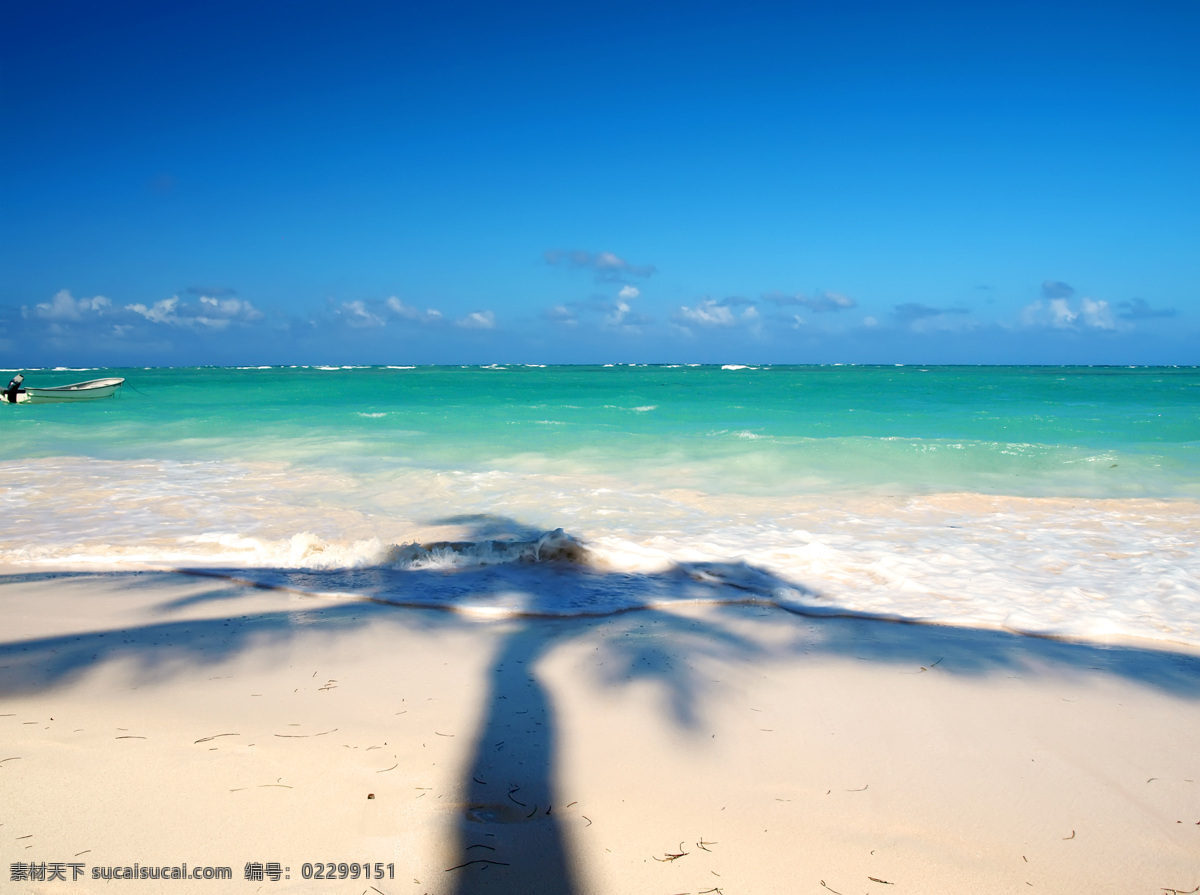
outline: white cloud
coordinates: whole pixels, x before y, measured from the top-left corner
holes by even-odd
[[[1021,312],[1020,321],[1023,326],[1030,328],[1049,328],[1069,330],[1113,330],[1117,328],[1111,308],[1107,301],[1099,300],[1083,297],[1076,308],[1068,298],[1052,298],[1047,301],[1037,300],[1026,306]]]
[[[745,299],[729,299],[722,301],[711,299],[703,299],[694,307],[682,306],[675,311],[671,318],[672,322],[681,329],[689,332],[692,325],[708,329],[746,326],[756,334],[761,331],[762,319],[756,306],[750,303],[740,314],[735,312],[734,307],[748,304]]]
[[[597,294],[585,301],[575,301],[559,304],[542,312],[542,318],[561,326],[576,327],[593,325],[603,329],[620,331],[627,334],[643,333],[645,327],[653,323],[653,319],[639,312],[632,301],[640,295],[638,288],[626,286],[619,290],[618,297],[611,299]]]
[[[727,306],[720,304],[715,299],[704,299],[694,309],[683,305],[673,314],[673,319],[677,322],[685,325],[692,324],[707,327],[728,327],[736,324],[736,318],[731,309]]]
[[[201,296],[196,303],[183,302],[177,295],[147,305],[140,303],[125,305],[123,310],[139,316],[152,323],[194,329],[220,330],[226,328],[234,321],[250,322],[263,318],[262,314],[249,301],[235,297],[223,297]]]
[[[158,301],[149,306],[139,303],[126,305],[125,310],[135,313],[154,323],[173,324],[179,324],[179,319],[176,312],[180,299],[176,296]]]
[[[59,291],[49,302],[36,304],[35,315],[43,320],[58,321],[79,321],[88,313],[102,313],[111,307],[111,301],[102,295],[89,298],[74,299],[69,291],[64,289]]]
[[[597,310],[608,309],[602,323],[605,327],[617,329],[627,333],[641,333],[653,320],[635,310],[631,302],[640,296],[640,289],[626,284],[618,291],[618,297],[610,302],[602,300],[595,303],[593,309]]]
[[[1094,328],[1110,330],[1115,329],[1115,325],[1110,307],[1107,301],[1096,301],[1085,297],[1081,299],[1081,313],[1087,326]]]
[[[444,317],[441,312],[434,309],[421,310],[405,302],[396,296],[391,296],[384,301],[372,300],[355,300],[342,302],[334,310],[334,314],[341,318],[345,325],[356,329],[385,328],[390,320],[400,319],[423,325],[433,325],[444,322]]]
[[[1049,307],[1052,325],[1058,328],[1070,328],[1078,318],[1078,313],[1071,308],[1066,298],[1056,298],[1049,301]]]
[[[347,325],[356,328],[374,328],[386,326],[384,318],[370,310],[361,299],[348,302],[343,302],[336,312],[346,320]]]
[[[259,311],[248,301],[235,297],[227,297],[221,298],[209,296],[201,296],[199,300],[204,316],[209,318],[234,319],[239,317],[245,320],[254,320],[261,319],[264,315]]]
[[[473,312],[456,321],[456,325],[463,328],[472,329],[490,330],[495,328],[495,316],[493,312],[489,310],[487,311],[479,311]]]
[[[626,302],[618,299],[615,303],[612,311],[605,320],[606,323],[613,326],[620,326],[625,316],[631,311],[631,306]]]
[[[443,318],[442,313],[434,309],[427,309],[423,312],[416,308],[406,304],[396,296],[390,296],[385,303],[386,307],[393,313],[402,318],[416,322],[429,323],[440,322]]]
[[[595,266],[601,270],[620,270],[627,267],[627,262],[610,252],[600,252],[595,257]]]
[[[544,252],[544,259],[550,266],[566,266],[571,268],[592,270],[597,282],[607,282],[616,281],[629,277],[649,277],[655,273],[654,265],[635,265],[611,252],[592,253],[582,250],[563,250],[555,249]]]

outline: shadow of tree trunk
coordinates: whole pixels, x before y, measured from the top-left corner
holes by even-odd
[[[485,893],[509,893],[525,895],[570,895],[578,891],[573,866],[556,812],[562,808],[555,794],[555,721],[546,691],[533,671],[537,661],[558,638],[559,626],[525,625],[513,631],[506,639],[491,670],[485,720],[475,745],[462,815],[457,820],[456,869],[449,871],[457,876],[451,891],[458,895]]]

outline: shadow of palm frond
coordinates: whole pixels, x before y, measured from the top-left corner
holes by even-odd
[[[1192,700],[1200,699],[1200,657],[1164,648],[1070,642],[997,631],[930,625],[917,620],[872,618],[846,610],[805,585],[742,562],[681,563],[657,573],[612,572],[592,566],[582,545],[561,531],[541,532],[504,517],[476,515],[448,520],[471,531],[466,541],[397,548],[387,564],[358,569],[231,568],[128,573],[36,573],[0,576],[0,588],[92,577],[126,590],[145,589],[160,620],[122,627],[0,643],[0,695],[35,693],[64,685],[106,663],[127,662],[149,680],[222,663],[242,653],[314,632],[334,639],[366,626],[394,625],[437,632],[491,617],[506,621],[486,683],[488,695],[467,774],[461,782],[463,810],[456,820],[455,864],[447,869],[454,894],[579,892],[579,874],[554,813],[557,726],[546,686],[537,676],[537,664],[554,649],[588,632],[597,636],[597,683],[610,688],[646,680],[659,687],[665,718],[684,731],[698,731],[711,682],[697,671],[705,662],[680,660],[680,656],[734,663],[797,661],[806,656],[829,656],[971,676],[1030,671],[1098,672]],[[238,613],[240,602],[263,591],[342,598],[291,602],[280,610]],[[178,586],[181,571],[212,585],[162,600]],[[702,614],[686,610],[698,603],[712,607]],[[196,609],[216,614],[196,619]]]

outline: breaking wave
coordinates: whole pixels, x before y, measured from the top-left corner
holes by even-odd
[[[454,542],[445,541],[422,544],[416,543],[395,547],[388,559],[388,564],[397,569],[455,569],[468,567],[514,563],[566,562],[582,565],[589,564],[589,553],[582,544],[559,528],[528,540],[494,540]]]

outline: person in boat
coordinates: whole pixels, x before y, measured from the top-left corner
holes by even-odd
[[[17,395],[25,390],[20,386],[24,379],[23,373],[18,373],[9,383],[3,394],[6,400],[10,403],[17,403]]]

